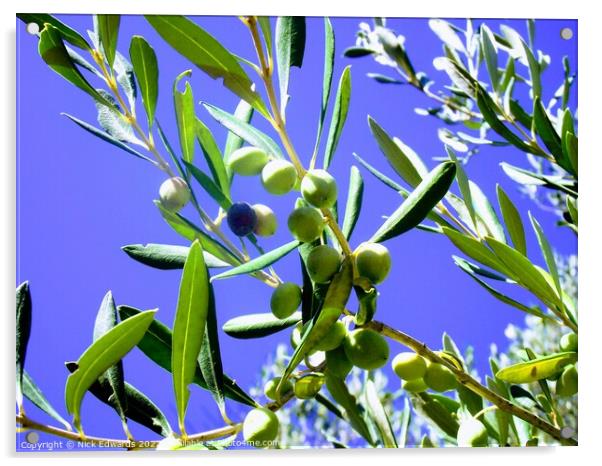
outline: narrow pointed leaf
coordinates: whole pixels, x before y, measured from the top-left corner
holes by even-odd
[[[180,75],[175,81],[173,90],[174,104],[176,115],[176,120],[179,134],[180,144],[182,151],[182,157],[184,161],[192,163],[194,157],[196,129],[196,118],[194,108],[194,99],[192,89],[189,82],[186,82],[184,92],[177,91],[177,83],[183,75]]]
[[[49,24],[56,28],[64,40],[68,42],[74,46],[87,51],[92,49],[88,43],[78,32],[57,19],[53,16],[48,14],[41,14],[19,13],[16,16],[26,24],[33,23],[37,24],[40,30],[44,29],[45,24]]]
[[[529,383],[550,377],[559,373],[564,367],[577,361],[577,353],[571,352],[555,353],[548,356],[533,359],[527,362],[519,363],[506,367],[496,373],[496,377],[506,382],[519,384],[524,383]]]
[[[506,274],[507,269],[504,265],[487,246],[477,240],[458,231],[443,227],[443,233],[451,240],[453,244],[465,254],[477,261],[501,273]]]
[[[369,416],[371,417],[375,424],[384,447],[387,448],[398,448],[397,442],[390,421],[379,397],[375,386],[373,380],[368,380],[365,389],[365,393],[367,409]]]
[[[71,425],[57,412],[44,395],[35,382],[27,372],[23,370],[22,385],[22,391],[24,396],[36,406],[61,424],[68,430],[72,430]]]
[[[316,140],[313,153],[315,158],[319,147],[324,125],[324,121],[326,114],[331,90],[335,53],[335,34],[330,20],[328,17],[324,17],[325,38],[324,39],[324,69],[323,74],[322,97]]]
[[[351,75],[350,71],[351,67],[347,66],[343,71],[340,79],[336,97],[325,150],[323,167],[326,169],[329,167],[337,147],[347,116],[351,94]]]
[[[129,51],[135,75],[139,85],[143,104],[147,114],[148,126],[152,127],[154,122],[155,114],[159,91],[158,87],[159,71],[157,59],[154,50],[142,36],[133,36],[130,43]]]
[[[531,85],[533,94],[533,98],[540,98],[542,90],[541,75],[541,71],[540,66],[531,49],[524,40],[520,37],[520,42],[522,46],[528,65],[531,81]]]
[[[545,109],[540,99],[538,98],[534,100],[533,115],[533,119],[536,132],[544,143],[547,149],[552,153],[559,165],[570,172],[572,168],[568,162],[569,161],[564,159],[562,148],[561,139],[549,118]]]
[[[487,229],[490,235],[502,242],[506,241],[504,230],[492,205],[485,195],[475,182],[469,181],[469,185],[470,189],[472,202],[476,213],[482,221]]]
[[[190,173],[210,196],[226,211],[231,207],[232,202],[227,195],[223,192],[221,187],[216,184],[216,182],[196,166],[184,161],[184,166],[188,169]],[[227,184],[227,188],[229,191],[229,184]]]
[[[440,400],[425,392],[426,393],[420,393],[410,397],[415,411],[422,416],[432,425],[445,434],[455,439],[459,428],[458,420],[454,417],[453,417],[449,410],[442,404]]]
[[[345,237],[349,240],[357,222],[361,211],[364,187],[364,183],[360,171],[356,166],[352,166],[350,171],[349,188],[345,210],[345,216],[343,222],[342,231]]]
[[[97,114],[97,120],[99,124],[105,131],[108,135],[124,143],[134,144],[145,147],[145,144],[134,134],[134,130],[129,120],[125,118],[122,114],[115,112],[112,108],[98,102],[96,102]],[[118,106],[114,98],[107,92],[101,89],[97,92],[116,107]]]
[[[470,217],[474,231],[477,231],[478,224],[475,209],[473,202],[468,178],[461,163],[458,160],[455,153],[452,148],[446,145],[446,150],[451,160],[453,160],[456,165],[456,177],[464,203]]]
[[[541,226],[531,213],[529,211],[529,216],[534,230],[536,234],[541,251],[553,281],[556,291],[560,297],[563,292],[562,289],[560,279],[555,257],[549,242]]]
[[[114,66],[115,77],[117,82],[126,96],[130,109],[134,109],[136,104],[136,99],[138,90],[137,88],[133,66],[124,55],[123,55],[118,51],[116,51]]]
[[[259,338],[273,334],[290,327],[301,321],[301,312],[294,312],[290,317],[283,319],[279,319],[271,313],[252,314],[244,315],[230,319],[223,325],[222,330],[231,337],[239,339],[246,339]]]
[[[408,433],[411,421],[411,408],[409,402],[406,397],[404,400],[404,406],[400,422],[400,428],[399,439],[398,443],[401,448],[405,448],[407,445],[407,441]]]
[[[203,258],[203,250],[199,241],[195,241],[191,247],[183,270],[173,327],[172,348],[172,359],[173,381],[180,432],[185,433],[184,422],[190,393],[189,386],[193,380],[197,365],[197,359],[201,349],[205,331],[209,302],[209,283],[207,270]]]
[[[209,129],[202,121],[197,118],[196,121],[196,137],[200,144],[208,166],[212,174],[213,179],[223,193],[228,197],[230,192],[230,185],[222,153],[217,144],[212,133]]]
[[[524,228],[520,214],[514,204],[499,184],[497,186],[497,193],[498,201],[506,227],[508,231],[514,247],[516,249],[522,254],[526,256],[527,250]]]
[[[500,165],[506,174],[512,179],[520,184],[529,185],[540,185],[552,189],[559,190],[576,198],[579,194],[571,188],[574,188],[572,181],[570,184],[558,176],[550,176],[534,173],[502,162]]]
[[[129,257],[141,263],[158,269],[165,270],[182,269],[189,252],[190,247],[184,246],[149,243],[145,245],[140,244],[126,245],[121,248]],[[214,256],[207,251],[203,251],[204,260],[208,268],[214,268],[227,267],[231,265]]]
[[[260,26],[264,39],[266,43],[267,55],[270,56],[272,55],[273,44],[271,26],[270,21],[270,17],[266,16],[257,16],[257,20]]]
[[[80,409],[83,398],[88,389],[103,373],[126,355],[140,341],[153,319],[156,311],[147,311],[122,322],[113,328],[89,346],[77,362],[78,368],[67,380],[65,391],[65,399],[68,412],[74,416],[74,425],[81,430],[80,417]]]
[[[284,114],[287,102],[289,97],[288,90],[290,72],[290,68],[294,66],[301,68],[303,60],[305,45],[306,32],[305,17],[295,16],[296,17],[286,16],[277,18],[276,27],[276,46],[278,75],[280,86],[280,110]]]
[[[480,28],[480,33],[481,45],[486,65],[493,88],[497,92],[499,92],[500,76],[499,76],[497,56],[498,52],[495,44],[495,40],[491,31],[485,24],[482,24]]]
[[[120,15],[97,15],[98,33],[99,40],[106,59],[110,68],[112,68],[115,60],[115,56],[120,22]]]
[[[32,314],[32,303],[29,285],[29,282],[25,281],[16,289],[16,383],[16,387],[17,403],[20,409],[22,405],[22,391],[24,372],[24,366],[28,344],[31,332]]]
[[[165,148],[169,154],[177,169],[181,177],[185,179],[186,175],[180,159],[175,153],[172,146],[168,140],[164,132],[158,119],[156,119],[156,128],[162,143]]]

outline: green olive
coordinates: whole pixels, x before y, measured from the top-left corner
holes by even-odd
[[[279,392],[276,391],[278,384],[280,383],[281,377],[274,377],[267,382],[264,387],[264,393],[266,397],[276,401],[280,399],[282,395],[290,391],[293,387],[290,381],[288,380],[284,382]]]
[[[578,338],[577,334],[573,333],[569,333],[562,336],[560,342],[560,350],[568,352],[576,352],[578,349]]]
[[[325,358],[327,367],[330,372],[336,376],[340,378],[345,379],[351,370],[353,365],[346,355],[343,344],[332,350],[326,352]]]
[[[277,220],[275,215],[272,209],[266,205],[260,204],[255,204],[251,206],[255,213],[257,218],[257,222],[253,231],[256,235],[265,237],[272,236],[276,232],[277,228]]]
[[[161,185],[159,191],[159,195],[162,206],[166,209],[173,212],[177,212],[183,208],[191,199],[191,193],[185,180],[180,177],[173,177],[164,181]]]
[[[294,209],[288,219],[288,227],[293,236],[301,242],[311,242],[319,238],[323,231],[325,224],[321,213],[316,209],[312,207],[302,207]]]
[[[457,382],[455,377],[452,371],[443,365],[438,363],[428,363],[424,377],[424,381],[429,388],[439,392],[444,392],[456,388]]]
[[[355,252],[356,261],[358,272],[360,276],[368,278],[372,283],[377,284],[382,282],[388,276],[391,266],[391,258],[388,249],[383,245],[376,243],[364,243],[359,246]]]
[[[325,245],[319,245],[312,249],[308,255],[306,263],[308,273],[310,277],[314,282],[319,284],[328,283],[339,269],[341,264],[341,254],[332,247]]]
[[[227,164],[232,172],[244,176],[254,176],[260,174],[262,170],[269,160],[268,154],[260,148],[252,147],[241,147],[232,153],[229,158]]]
[[[279,285],[272,294],[270,303],[271,311],[277,318],[282,319],[289,317],[297,310],[301,303],[302,297],[302,291],[300,287],[294,283],[290,282],[286,282]]]
[[[276,415],[269,409],[261,407],[251,410],[246,416],[243,423],[243,432],[244,440],[255,447],[260,448],[271,446],[278,436],[279,426],[279,421]]]
[[[566,397],[571,397],[578,393],[578,371],[574,365],[570,365],[564,369],[560,377],[556,383],[556,395]]]
[[[314,398],[321,388],[324,382],[324,378],[323,374],[306,374],[295,381],[294,388],[294,392],[296,397],[300,399],[309,399]]]
[[[472,418],[467,418],[460,423],[457,435],[457,444],[461,447],[488,447],[488,433],[486,428],[483,423],[476,419]]]
[[[308,171],[303,178],[300,188],[304,199],[313,206],[320,208],[329,208],[333,206],[337,198],[337,185],[334,177],[325,170],[319,169],[314,169]]]
[[[425,359],[421,356],[412,352],[404,352],[396,355],[392,361],[392,368],[396,375],[402,379],[407,380],[421,379],[425,374],[427,365]]]
[[[347,356],[354,365],[363,369],[370,370],[379,368],[386,364],[389,356],[389,347],[385,339],[378,333],[371,329],[358,329],[348,333],[344,341],[344,349]]]
[[[287,161],[278,159],[268,162],[263,168],[261,174],[261,178],[263,186],[269,193],[277,195],[282,195],[291,191],[294,187],[297,180],[297,173],[293,164]]]
[[[334,349],[338,347],[342,344],[347,332],[345,324],[341,321],[336,321],[330,328],[326,334],[313,348],[320,351],[329,351]]]
[[[402,388],[406,391],[412,393],[418,393],[426,391],[428,388],[426,384],[422,378],[418,378],[411,380],[404,380],[402,384]]]

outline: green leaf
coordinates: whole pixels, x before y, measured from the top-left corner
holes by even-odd
[[[451,160],[453,160],[456,165],[456,177],[463,199],[464,205],[468,212],[471,220],[474,231],[477,231],[478,227],[478,222],[472,198],[469,181],[462,165],[458,160],[455,153],[452,148],[446,145],[446,150]]]
[[[297,16],[294,17],[288,16],[278,17],[276,24],[276,41],[277,63],[278,72],[280,87],[280,110],[283,115],[289,98],[288,91],[290,68],[295,66],[300,68],[302,65],[305,46],[306,32],[305,17]]]
[[[578,226],[578,201],[568,196],[566,198],[567,211],[568,210],[570,217],[572,221],[575,226]]]
[[[137,261],[148,266],[163,270],[182,269],[189,252],[189,247],[185,246],[158,244],[149,243],[145,245],[140,244],[126,245],[121,248],[128,256]],[[208,268],[216,268],[227,267],[230,265],[214,256],[207,251],[203,251],[204,260]]]
[[[209,195],[226,211],[231,207],[232,201],[225,195],[220,186],[219,186],[206,174],[196,166],[184,161],[184,164],[191,174]]]
[[[233,131],[228,131],[228,133],[224,147],[223,154],[224,161],[229,178],[230,183],[233,174],[229,172],[229,159],[232,153],[241,147],[242,147],[244,140]],[[249,105],[245,100],[241,100],[237,106],[232,117],[235,121],[237,120],[245,124],[249,124],[252,118],[253,112],[253,107]]]
[[[499,76],[497,56],[497,49],[495,44],[495,40],[491,31],[485,24],[482,24],[480,28],[481,34],[480,33],[481,45],[487,68],[493,88],[496,92],[499,92],[500,76]]]
[[[29,286],[29,282],[25,281],[16,289],[16,383],[16,389],[17,403],[21,411],[22,405],[22,393],[24,366],[28,344],[31,332],[32,312],[32,301]]]
[[[145,395],[133,386],[126,382],[124,386],[124,390],[127,408],[124,414],[127,418],[144,426],[156,433],[164,437],[172,435],[172,429],[166,417],[156,405]],[[113,390],[107,379],[99,379],[90,386],[89,392],[102,402],[115,409],[117,408],[113,394]],[[77,369],[77,363],[67,361],[66,366],[71,373]]]
[[[230,184],[223,157],[221,152],[209,128],[200,120],[196,118],[196,136],[200,144],[207,163],[212,174],[213,179],[220,189],[223,194],[229,199],[230,197]]]
[[[520,184],[529,185],[539,185],[547,187],[551,189],[559,190],[576,198],[579,194],[571,188],[573,188],[573,181],[568,182],[561,177],[562,176],[543,175],[531,172],[502,162],[500,165],[505,173],[512,179]]]
[[[525,383],[529,383],[550,377],[559,373],[564,367],[577,361],[577,353],[573,352],[564,352],[562,353],[557,353],[525,362],[512,365],[504,368],[496,373],[496,377],[506,382],[520,384]]]
[[[134,35],[130,43],[129,52],[133,67],[141,92],[143,105],[146,111],[149,129],[153,126],[159,90],[158,87],[159,71],[157,59],[154,50],[142,36]]]
[[[379,83],[384,84],[406,84],[406,82],[395,78],[378,73],[367,73],[366,76],[373,79]]]
[[[495,255],[495,254],[482,243],[476,239],[452,229],[445,227],[442,228],[444,234],[451,240],[453,244],[465,254],[473,259],[506,275],[507,269],[499,259]]]
[[[253,273],[268,267],[276,262],[288,254],[299,246],[301,242],[294,240],[251,260],[231,269],[221,273],[212,277],[212,281],[215,280],[227,278],[239,275]]]
[[[554,283],[555,288],[558,295],[562,296],[563,293],[555,257],[549,242],[541,226],[531,213],[529,211],[529,217],[537,237],[542,254]]]
[[[458,421],[442,403],[432,395],[425,392],[414,395],[410,397],[413,406],[415,411],[426,419],[431,424],[446,435],[455,438],[457,434],[459,427]]]
[[[271,335],[294,325],[301,321],[301,312],[296,312],[286,319],[278,319],[271,313],[250,314],[237,317],[230,319],[223,325],[222,330],[231,337],[239,339],[244,339],[261,338],[265,336]]]
[[[380,437],[383,445],[386,448],[398,448],[397,442],[390,421],[379,397],[375,386],[373,380],[368,380],[365,389],[365,395],[368,415],[370,416],[376,425]]]
[[[531,49],[521,37],[520,42],[523,48],[524,52],[528,65],[531,81],[531,85],[534,99],[541,97],[542,88],[541,79],[541,71],[540,66]]]
[[[22,372],[22,392],[24,396],[36,406],[64,426],[67,430],[71,431],[72,430],[71,426],[54,408],[47,399],[29,374],[25,371]]]
[[[477,215],[483,222],[490,235],[502,242],[506,242],[504,230],[493,207],[485,195],[475,182],[469,181],[472,202]]]
[[[209,282],[207,269],[204,263],[201,244],[197,239],[191,247],[183,270],[173,328],[172,345],[172,373],[179,427],[182,434],[185,434],[185,416],[190,394],[189,387],[193,380],[197,364],[197,359],[201,349],[205,331],[209,302]]]
[[[410,194],[403,187],[368,163],[357,154],[353,153],[354,158],[365,168],[374,176],[380,181],[388,187],[400,193]]]
[[[440,19],[429,19],[429,26],[433,32],[437,35],[442,42],[453,49],[460,52],[465,52],[466,50],[464,45],[453,26],[447,21]]]
[[[376,242],[381,242],[395,237],[417,226],[430,212],[440,201],[446,194],[455,176],[456,166],[452,161],[442,163],[432,170],[400,206],[382,225],[372,237],[369,241]]]
[[[412,151],[404,151],[402,146],[396,143],[375,120],[368,116],[368,122],[370,129],[380,148],[389,163],[398,175],[412,187],[418,186],[427,172],[426,168],[417,155],[413,154],[409,155]]]
[[[329,167],[337,147],[347,116],[351,94],[351,76],[350,71],[351,67],[347,66],[343,71],[339,83],[337,92],[326,145],[323,165],[325,170]]]
[[[342,228],[343,235],[349,240],[357,222],[361,211],[364,187],[364,183],[360,171],[356,166],[352,166],[350,170],[349,184],[349,188],[345,210],[345,215]]]
[[[106,132],[110,136],[124,143],[134,144],[144,147],[146,145],[135,136],[133,128],[131,124],[124,116],[119,113],[115,112],[112,108],[98,102],[96,102],[97,114],[97,120],[100,125]],[[107,101],[112,102],[115,107],[117,106],[115,99],[107,92],[103,90],[99,90],[99,92]]]
[[[400,428],[399,439],[398,443],[401,448],[405,448],[407,445],[407,441],[408,433],[411,421],[411,408],[408,399],[404,397],[404,407],[401,416],[400,423]]]
[[[523,223],[519,212],[511,200],[500,185],[496,185],[498,201],[505,224],[515,249],[525,256],[527,255],[527,248]]]
[[[63,39],[74,46],[87,51],[91,51],[91,48],[87,41],[75,30],[60,21],[53,16],[48,14],[40,14],[18,13],[17,17],[22,20],[26,24],[33,23],[37,24],[40,30],[44,29],[45,24],[49,24],[58,30]]]
[[[251,81],[235,57],[213,37],[200,27],[190,20],[182,16],[167,16],[163,15],[151,16],[144,16],[151,25],[168,44],[214,79],[222,77],[225,86],[241,98],[245,100],[266,117],[268,117],[269,113],[263,101],[253,88]]]
[[[77,362],[78,369],[68,377],[65,389],[65,399],[68,412],[74,416],[74,425],[81,433],[80,411],[82,400],[89,387],[108,369],[120,360],[140,341],[153,319],[156,311],[147,311],[139,314],[118,324],[89,346]]]
[[[117,82],[126,96],[130,109],[134,109],[136,104],[137,89],[134,71],[132,64],[127,59],[124,55],[117,51],[115,57],[114,67],[115,77]]]
[[[569,161],[564,159],[562,148],[561,139],[549,118],[545,109],[539,98],[534,99],[533,118],[535,129],[547,148],[553,155],[559,165],[571,172],[572,168]]]
[[[270,22],[270,17],[266,16],[257,16],[257,20],[259,24],[266,43],[267,55],[270,56],[272,55],[272,34]]]
[[[59,30],[50,24],[46,24],[44,28],[41,32],[38,47],[39,54],[46,64],[58,74],[71,83],[91,96],[97,101],[112,108],[112,103],[108,101],[100,95],[98,91],[91,86],[76,67],[70,57],[64,44]]]
[[[367,56],[376,52],[373,49],[355,46],[351,46],[344,50],[343,55],[348,58],[359,58]]]
[[[177,85],[182,78],[190,74],[190,70],[179,75],[174,82],[173,89],[174,106],[183,160],[192,163],[194,157],[196,129],[196,118],[194,108],[194,99],[192,89],[189,82],[186,82],[184,92],[177,91]]]
[[[564,133],[563,143],[563,149],[565,153],[565,158],[569,158],[568,159],[572,168],[572,172],[576,177],[578,174],[578,138],[572,132],[568,131],[569,132]]]
[[[106,382],[110,390],[115,409],[119,415],[123,423],[126,434],[129,432],[125,424],[126,420],[127,401],[126,397],[123,365],[120,359],[116,364],[107,369],[98,379],[102,383]],[[115,327],[118,323],[118,315],[114,300],[110,290],[104,297],[96,316],[93,334],[93,341],[97,341],[105,334]]]
[[[98,33],[99,41],[110,69],[112,68],[115,60],[115,56],[120,22],[120,15],[97,15]]]
[[[172,333],[170,329],[159,321],[154,320],[149,327],[146,333],[138,344],[139,349],[150,359],[159,366],[171,373]],[[224,374],[225,395],[231,399],[250,406],[255,406],[254,400],[248,395],[228,376]],[[127,306],[119,306],[118,311],[123,320],[141,313],[138,309]],[[203,377],[199,367],[197,366],[192,382],[204,389],[208,389],[207,383]]]
[[[155,165],[155,161],[145,156],[109,134],[67,113],[61,113],[82,128],[97,137],[143,160]]]
[[[237,135],[251,145],[262,149],[270,155],[279,158],[283,158],[282,153],[278,145],[268,136],[264,133],[258,130],[248,123],[210,104],[204,103],[204,106],[213,118],[229,130]]]

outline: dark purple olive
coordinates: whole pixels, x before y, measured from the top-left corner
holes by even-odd
[[[255,210],[247,203],[242,202],[238,203],[234,203],[229,209],[227,215],[227,221],[230,228],[234,234],[240,237],[244,237],[252,233],[257,223],[257,216]]]

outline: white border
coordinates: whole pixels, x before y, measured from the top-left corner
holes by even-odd
[[[2,49],[0,100],[4,106],[0,113],[0,136],[4,149],[0,156],[2,183],[0,210],[2,247],[0,273],[4,338],[2,365],[3,420],[2,425],[2,447],[9,463],[18,461],[14,453],[14,425],[12,421],[14,386],[12,382],[14,342],[13,326],[15,258],[15,12],[109,13],[136,14],[143,13],[232,15],[237,14],[365,16],[474,17],[494,17],[577,18],[579,22],[579,105],[581,152],[581,206],[580,271],[581,345],[580,436],[580,447],[574,448],[472,450],[342,451],[232,452],[212,454],[209,461],[224,464],[261,461],[265,466],[285,462],[290,465],[333,459],[350,464],[363,464],[373,461],[385,464],[400,464],[404,462],[481,464],[485,461],[492,465],[531,461],[548,464],[563,463],[577,464],[593,456],[600,440],[599,425],[596,421],[601,411],[596,391],[602,386],[599,351],[599,335],[602,330],[602,314],[596,294],[602,278],[599,228],[601,189],[602,155],[599,141],[601,124],[598,108],[602,103],[600,92],[601,71],[599,46],[602,42],[600,19],[591,2],[505,0],[501,2],[459,0],[451,1],[425,1],[381,0],[333,2],[309,0],[290,2],[271,0],[147,0],[143,1],[91,0],[76,2],[67,0],[43,1],[17,0],[0,2]],[[82,454],[37,454],[19,458],[28,461],[45,461],[62,464],[66,461],[82,461]],[[174,460],[158,454],[130,455],[131,459],[156,464]],[[116,454],[105,453],[101,455],[86,455],[86,463],[100,464]],[[180,455],[176,461],[204,461],[198,454]]]

